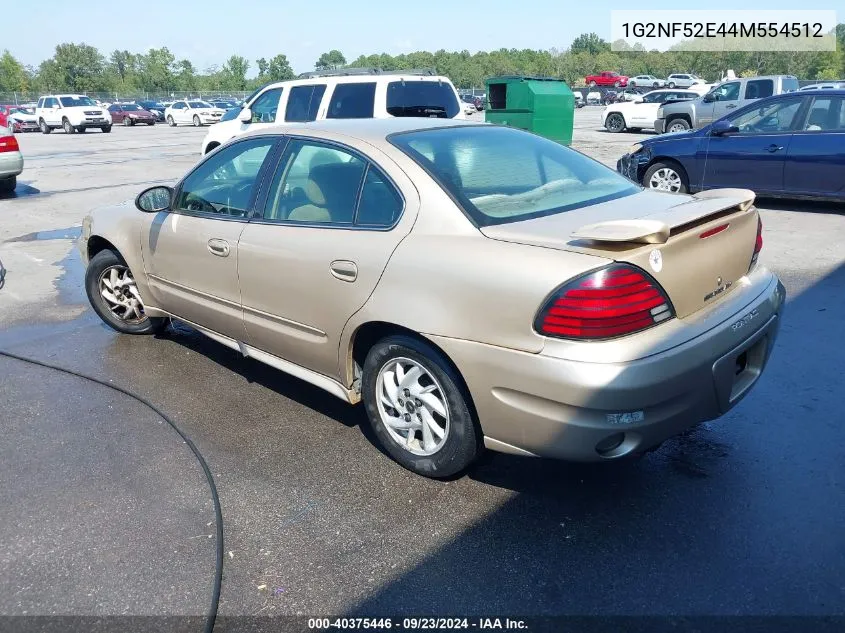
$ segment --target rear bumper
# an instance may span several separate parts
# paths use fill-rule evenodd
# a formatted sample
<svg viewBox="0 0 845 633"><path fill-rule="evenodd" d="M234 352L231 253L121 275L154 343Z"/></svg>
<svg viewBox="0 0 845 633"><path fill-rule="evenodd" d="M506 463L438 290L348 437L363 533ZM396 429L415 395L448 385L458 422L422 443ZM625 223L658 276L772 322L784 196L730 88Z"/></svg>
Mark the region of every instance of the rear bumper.
<svg viewBox="0 0 845 633"><path fill-rule="evenodd" d="M0 179L10 178L19 175L23 170L24 160L21 153L13 151L0 153Z"/></svg>
<svg viewBox="0 0 845 633"><path fill-rule="evenodd" d="M430 337L453 359L468 384L488 447L508 452L545 456L575 461L600 461L646 450L699 423L719 417L735 406L753 387L769 359L778 332L786 291L776 276L768 274L744 294L755 297L721 323L689 341L660 353L624 363L591 363L505 349L467 341ZM620 443L608 451L598 452L597 445L617 438Z"/></svg>

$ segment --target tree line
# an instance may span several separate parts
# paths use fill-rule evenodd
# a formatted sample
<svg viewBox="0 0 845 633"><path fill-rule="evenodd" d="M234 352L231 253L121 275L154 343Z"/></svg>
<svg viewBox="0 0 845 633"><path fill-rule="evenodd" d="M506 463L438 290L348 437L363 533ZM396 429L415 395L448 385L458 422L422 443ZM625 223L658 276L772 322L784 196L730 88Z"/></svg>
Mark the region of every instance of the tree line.
<svg viewBox="0 0 845 633"><path fill-rule="evenodd" d="M773 74L793 74L801 79L828 80L845 78L845 23L836 27L837 51L824 52L755 51L715 52L672 49L663 52L638 49L613 51L610 44L593 33L579 35L566 50L503 49L471 53L467 51L422 51L398 55L382 54L363 55L349 62L338 49L320 55L313 66L318 70L352 67L369 67L391 70L434 68L439 74L447 76L460 88L482 87L486 78L498 75L527 75L560 77L572 85L581 85L586 75L612 69L626 75L651 74L662 78L673 72L692 72L710 81L718 81L727 69L733 69L738 75ZM107 55L86 43L64 43L56 46L53 56L36 67L24 66L8 49L0 55L0 93L38 93L62 91L118 94L188 92L233 92L247 91L269 82L291 79L296 76L285 54L252 61L234 53L222 64L199 69L189 59L178 59L165 47L138 53L118 49Z"/></svg>

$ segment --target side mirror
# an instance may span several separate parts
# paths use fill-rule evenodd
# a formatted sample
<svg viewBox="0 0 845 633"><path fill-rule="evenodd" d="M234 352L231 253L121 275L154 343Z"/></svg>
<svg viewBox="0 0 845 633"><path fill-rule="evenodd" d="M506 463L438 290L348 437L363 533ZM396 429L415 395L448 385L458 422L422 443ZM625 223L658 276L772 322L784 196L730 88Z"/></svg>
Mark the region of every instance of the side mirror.
<svg viewBox="0 0 845 633"><path fill-rule="evenodd" d="M634 102L634 103L639 104L645 103L643 99L639 99L635 101Z"/></svg>
<svg viewBox="0 0 845 633"><path fill-rule="evenodd" d="M246 106L240 113L238 117L239 121L243 123L248 124L252 122L253 115L251 109Z"/></svg>
<svg viewBox="0 0 845 633"><path fill-rule="evenodd" d="M722 136L739 132L739 128L726 120L720 120L713 123L711 127L710 134L712 136Z"/></svg>
<svg viewBox="0 0 845 633"><path fill-rule="evenodd" d="M141 211L147 213L156 213L169 210L174 191L172 187L159 185L151 187L141 192L135 199L135 206Z"/></svg>
<svg viewBox="0 0 845 633"><path fill-rule="evenodd" d="M715 101L715 97L712 93L708 93L703 96L702 100L706 103L711 103Z"/></svg>

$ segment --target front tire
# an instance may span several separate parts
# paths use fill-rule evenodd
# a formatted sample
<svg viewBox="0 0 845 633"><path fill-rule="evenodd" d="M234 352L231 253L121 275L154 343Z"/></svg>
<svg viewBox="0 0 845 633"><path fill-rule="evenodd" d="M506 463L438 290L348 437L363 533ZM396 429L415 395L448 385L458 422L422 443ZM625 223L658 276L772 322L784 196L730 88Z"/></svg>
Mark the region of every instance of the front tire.
<svg viewBox="0 0 845 633"><path fill-rule="evenodd" d="M123 120L123 124L125 127L129 127L133 125L133 120L129 117L125 117Z"/></svg>
<svg viewBox="0 0 845 633"><path fill-rule="evenodd" d="M154 334L166 327L167 319L146 316L131 270L119 254L111 250L103 250L96 254L90 261L86 270L85 279L86 292L93 309L108 326L121 333L128 334Z"/></svg>
<svg viewBox="0 0 845 633"><path fill-rule="evenodd" d="M202 124L200 119L198 115L194 115L193 120L193 126L196 127L200 127Z"/></svg>
<svg viewBox="0 0 845 633"><path fill-rule="evenodd" d="M167 117L167 122L170 127L176 127L176 123L171 115Z"/></svg>
<svg viewBox="0 0 845 633"><path fill-rule="evenodd" d="M110 125L104 127L102 127L101 130L104 133L110 133L112 129L112 126Z"/></svg>
<svg viewBox="0 0 845 633"><path fill-rule="evenodd" d="M623 131L626 127L624 118L621 114L617 113L611 113L607 118L605 122L605 126L608 131L612 133L618 133Z"/></svg>
<svg viewBox="0 0 845 633"><path fill-rule="evenodd" d="M687 174L681 165L673 161L654 162L646 171L643 178L643 186L647 188L674 193L688 193L689 189L688 178Z"/></svg>
<svg viewBox="0 0 845 633"><path fill-rule="evenodd" d="M46 135L46 134L50 134L52 132L52 128L46 124L46 123L42 118L39 123L40 128L42 133Z"/></svg>
<svg viewBox="0 0 845 633"><path fill-rule="evenodd" d="M372 427L382 446L395 461L412 472L429 478L446 478L462 472L476 459L482 449L482 435L470 409L469 398L456 371L440 352L425 342L405 335L385 337L371 348L364 363L362 381L362 398Z"/></svg>
<svg viewBox="0 0 845 633"><path fill-rule="evenodd" d="M74 134L76 131L75 127L72 125L68 119L64 119L62 125L63 129L66 134Z"/></svg>
<svg viewBox="0 0 845 633"><path fill-rule="evenodd" d="M592 88L596 87L597 83L593 80L589 82L589 87Z"/></svg>
<svg viewBox="0 0 845 633"><path fill-rule="evenodd" d="M685 119L681 118L675 118L669 120L666 125L666 133L675 133L688 131L690 129L690 125Z"/></svg>
<svg viewBox="0 0 845 633"><path fill-rule="evenodd" d="M83 126L80 126L76 128L76 132L79 133L83 134L86 133L87 128Z"/></svg>
<svg viewBox="0 0 845 633"><path fill-rule="evenodd" d="M675 82L670 82L669 81L668 86L670 89L674 89L676 85Z"/></svg>

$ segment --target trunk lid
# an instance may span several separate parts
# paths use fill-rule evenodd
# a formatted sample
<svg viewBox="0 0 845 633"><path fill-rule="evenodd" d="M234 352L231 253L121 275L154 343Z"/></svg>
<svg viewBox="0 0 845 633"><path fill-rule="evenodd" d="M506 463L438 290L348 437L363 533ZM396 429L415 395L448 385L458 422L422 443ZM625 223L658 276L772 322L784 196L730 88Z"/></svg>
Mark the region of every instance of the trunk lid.
<svg viewBox="0 0 845 633"><path fill-rule="evenodd" d="M718 189L687 196L646 190L630 197L531 220L484 227L480 230L488 238L588 254L635 265L652 275L667 293L680 319L722 299L737 287L737 281L747 274L754 251L757 232L758 213L753 204L755 194L747 189Z"/></svg>

